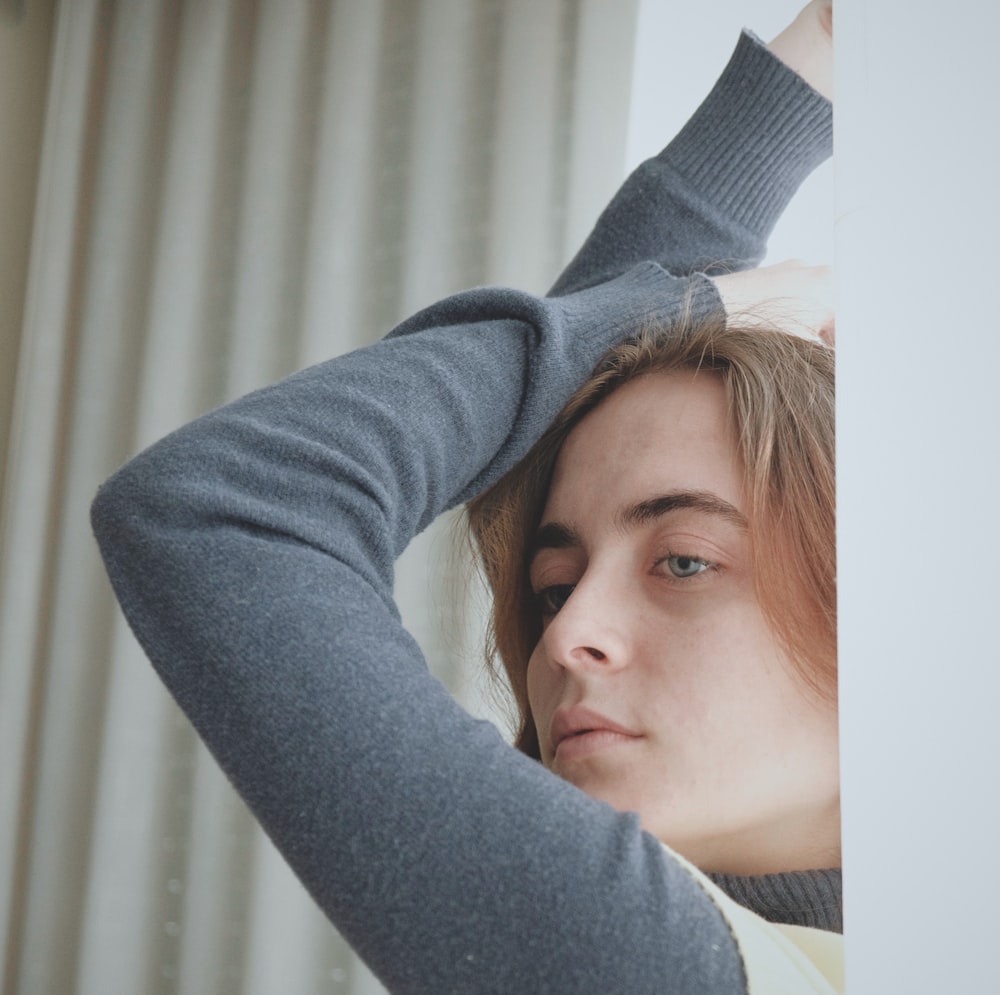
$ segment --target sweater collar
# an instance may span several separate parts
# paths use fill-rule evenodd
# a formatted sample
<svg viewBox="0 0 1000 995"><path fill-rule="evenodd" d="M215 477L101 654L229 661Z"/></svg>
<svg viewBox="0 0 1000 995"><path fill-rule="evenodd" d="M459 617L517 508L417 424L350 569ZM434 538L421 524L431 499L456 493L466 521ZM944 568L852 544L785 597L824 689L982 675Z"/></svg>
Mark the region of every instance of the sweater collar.
<svg viewBox="0 0 1000 995"><path fill-rule="evenodd" d="M750 876L713 873L706 875L734 901L771 922L805 926L842 933L842 874L839 868L832 869L790 872Z"/></svg>

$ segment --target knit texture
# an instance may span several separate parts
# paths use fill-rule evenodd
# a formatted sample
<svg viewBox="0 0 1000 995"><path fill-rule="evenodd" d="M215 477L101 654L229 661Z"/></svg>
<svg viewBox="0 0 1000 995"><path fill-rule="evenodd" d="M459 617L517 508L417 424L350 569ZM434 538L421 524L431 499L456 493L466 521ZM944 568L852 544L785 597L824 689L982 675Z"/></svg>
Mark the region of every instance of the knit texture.
<svg viewBox="0 0 1000 995"><path fill-rule="evenodd" d="M840 868L832 869L749 876L711 873L707 876L734 900L768 921L821 929L839 933L843 933L842 894L842 874Z"/></svg>

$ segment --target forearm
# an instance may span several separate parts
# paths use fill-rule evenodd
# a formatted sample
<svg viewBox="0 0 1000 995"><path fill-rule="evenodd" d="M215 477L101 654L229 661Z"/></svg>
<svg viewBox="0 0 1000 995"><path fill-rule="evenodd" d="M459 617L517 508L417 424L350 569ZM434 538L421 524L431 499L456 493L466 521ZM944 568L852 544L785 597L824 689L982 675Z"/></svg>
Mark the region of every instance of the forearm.
<svg viewBox="0 0 1000 995"><path fill-rule="evenodd" d="M761 260L774 224L802 182L832 151L832 111L830 103L759 41L745 32L720 80L678 136L658 155L638 167L602 214L592 234L551 291L556 295L603 281L644 259L654 259L672 273L706 272L710 275L751 267Z"/></svg>
<svg viewBox="0 0 1000 995"><path fill-rule="evenodd" d="M96 504L99 525L104 511L126 517L140 500L146 516L191 514L194 528L230 519L311 546L350 565L387 598L391 598L392 565L407 543L439 514L481 492L522 458L609 347L652 323L668 327L689 308L695 318L714 312L719 302L709 280L672 278L654 263L644 264L610 283L555 300L493 287L452 296L414 315L379 343L304 371L196 420L136 457L104 486ZM113 567L128 555L113 527L98 531Z"/></svg>

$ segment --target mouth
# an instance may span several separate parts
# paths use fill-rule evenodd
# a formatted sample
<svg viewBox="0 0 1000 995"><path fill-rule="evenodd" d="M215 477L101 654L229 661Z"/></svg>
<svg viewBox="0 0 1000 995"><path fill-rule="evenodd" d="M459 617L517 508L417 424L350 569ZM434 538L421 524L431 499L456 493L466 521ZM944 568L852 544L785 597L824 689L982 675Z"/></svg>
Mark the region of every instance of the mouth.
<svg viewBox="0 0 1000 995"><path fill-rule="evenodd" d="M632 742L641 738L639 733L581 705L566 709L560 709L554 714L551 726L550 741L553 745L554 757L564 762L573 759L578 759L598 751Z"/></svg>

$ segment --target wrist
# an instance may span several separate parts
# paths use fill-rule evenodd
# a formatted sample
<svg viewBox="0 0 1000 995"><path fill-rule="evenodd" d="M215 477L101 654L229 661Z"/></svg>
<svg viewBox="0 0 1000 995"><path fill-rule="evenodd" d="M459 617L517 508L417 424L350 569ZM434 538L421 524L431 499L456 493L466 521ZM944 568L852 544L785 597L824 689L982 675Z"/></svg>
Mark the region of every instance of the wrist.
<svg viewBox="0 0 1000 995"><path fill-rule="evenodd" d="M799 14L794 21L768 44L770 51L823 96L832 100L833 92L832 0L812 0Z"/></svg>

